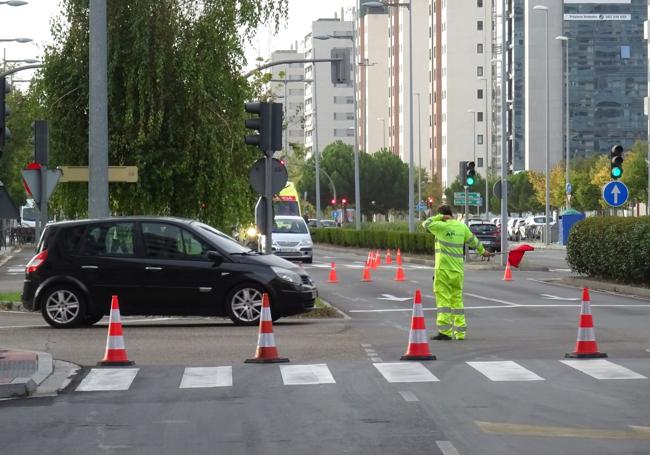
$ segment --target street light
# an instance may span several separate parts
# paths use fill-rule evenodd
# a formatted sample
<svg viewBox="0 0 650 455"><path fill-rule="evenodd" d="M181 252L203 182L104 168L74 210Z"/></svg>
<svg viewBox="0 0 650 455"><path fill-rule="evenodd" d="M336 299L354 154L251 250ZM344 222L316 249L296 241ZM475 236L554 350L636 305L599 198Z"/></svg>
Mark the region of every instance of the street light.
<svg viewBox="0 0 650 455"><path fill-rule="evenodd" d="M485 156L485 202L486 218L489 218L489 184L488 180L490 164L489 157L490 148L492 143L491 138L489 131L488 110L488 98L487 94L488 90L488 79L485 77L478 77L477 79L481 81L485 82L485 92L484 90L485 108L483 116L485 127L485 136L484 140Z"/></svg>
<svg viewBox="0 0 650 455"><path fill-rule="evenodd" d="M570 192L570 144L569 135L570 131L569 126L569 116L570 118L569 102L569 37L561 35L556 37L556 40L560 40L565 48L565 136L566 170L566 186L565 184L567 199L567 209L570 209L571 190Z"/></svg>
<svg viewBox="0 0 650 455"><path fill-rule="evenodd" d="M4 39L0 39L0 42L11 42L26 43L31 42L34 40L30 38L26 38L22 37L24 38L18 38Z"/></svg>
<svg viewBox="0 0 650 455"><path fill-rule="evenodd" d="M420 93L413 93L417 96L418 102L418 158L419 156L418 163L418 220L421 221L422 210L420 210L420 203L422 202L421 193L421 176L422 172L421 159L421 128L420 105Z"/></svg>
<svg viewBox="0 0 650 455"><path fill-rule="evenodd" d="M409 232L414 232L414 211L413 170L413 158L414 154L413 149L414 140L413 101L413 48L412 39L413 35L412 20L412 4L413 0L409 0L408 4L399 2L392 3L385 1L373 1L365 2L362 6L371 7L406 7L408 10L409 32L409 169L408 180L409 190L408 199L409 209L408 222Z"/></svg>
<svg viewBox="0 0 650 455"><path fill-rule="evenodd" d="M6 1L0 1L0 5L7 4L5 5L12 6L20 6L28 4L28 2L20 0L10 0Z"/></svg>
<svg viewBox="0 0 650 455"><path fill-rule="evenodd" d="M466 111L472 115L472 116L473 136L472 134L473 150L473 162L476 162L476 111L472 109ZM462 182L465 186L466 188L467 184L466 182ZM460 177L465 179L465 176Z"/></svg>
<svg viewBox="0 0 650 455"><path fill-rule="evenodd" d="M358 115L357 104L357 67L358 61L356 41L356 11L353 7L353 30L352 35L315 35L314 39L324 40L331 39L351 39L353 50L353 94L354 126L354 167L355 189L355 226L356 230L360 230L361 226L361 213L360 209L361 205L360 194L359 152L358 141L358 128L357 119Z"/></svg>
<svg viewBox="0 0 650 455"><path fill-rule="evenodd" d="M320 189L320 158L318 148L318 133L316 104L317 100L317 84L316 61L312 65L313 76L312 77L312 102L311 106L312 120L312 152L314 156L315 164L316 217L316 223L317 227L320 227L321 212ZM316 59L316 50L315 46L312 46L313 59Z"/></svg>
<svg viewBox="0 0 650 455"><path fill-rule="evenodd" d="M550 211L549 164L549 79L548 28L548 14L549 8L542 5L535 5L532 10L544 12L545 22L545 85L546 95L545 118L545 202L545 245L549 245L549 221Z"/></svg>

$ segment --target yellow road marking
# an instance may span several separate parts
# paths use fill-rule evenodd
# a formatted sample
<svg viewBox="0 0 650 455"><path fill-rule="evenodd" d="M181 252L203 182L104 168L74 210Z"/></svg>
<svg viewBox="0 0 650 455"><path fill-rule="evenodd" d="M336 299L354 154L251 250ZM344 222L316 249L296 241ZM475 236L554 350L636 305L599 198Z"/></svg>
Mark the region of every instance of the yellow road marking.
<svg viewBox="0 0 650 455"><path fill-rule="evenodd" d="M586 428L564 427L544 426L513 424L493 422L475 421L477 425L484 433L499 434L506 434L522 436L533 436L563 438L613 439L631 439L650 440L650 427L640 426L630 426L628 430L613 430Z"/></svg>

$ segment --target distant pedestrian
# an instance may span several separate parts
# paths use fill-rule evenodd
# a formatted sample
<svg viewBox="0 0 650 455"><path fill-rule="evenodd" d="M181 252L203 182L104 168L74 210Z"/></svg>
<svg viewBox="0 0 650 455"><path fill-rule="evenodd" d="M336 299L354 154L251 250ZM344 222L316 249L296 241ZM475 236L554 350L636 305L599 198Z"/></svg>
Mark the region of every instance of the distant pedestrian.
<svg viewBox="0 0 650 455"><path fill-rule="evenodd" d="M484 247L465 224L453 219L451 207L447 205L440 205L437 210L437 215L429 218L423 222L423 227L436 237L435 244L434 292L436 298L438 334L431 339L438 340L465 340L467 327L462 296L464 279L464 247L466 243L484 257L492 256Z"/></svg>

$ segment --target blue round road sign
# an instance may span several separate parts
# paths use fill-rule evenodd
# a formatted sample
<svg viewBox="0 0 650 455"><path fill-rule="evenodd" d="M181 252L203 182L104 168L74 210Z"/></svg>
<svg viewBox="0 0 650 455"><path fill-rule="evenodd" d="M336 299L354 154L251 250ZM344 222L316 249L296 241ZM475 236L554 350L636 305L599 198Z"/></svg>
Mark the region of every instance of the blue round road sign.
<svg viewBox="0 0 650 455"><path fill-rule="evenodd" d="M611 181L604 185L602 192L603 198L606 203L613 207L619 207L626 203L629 196L629 192L627 186L623 183L619 181Z"/></svg>

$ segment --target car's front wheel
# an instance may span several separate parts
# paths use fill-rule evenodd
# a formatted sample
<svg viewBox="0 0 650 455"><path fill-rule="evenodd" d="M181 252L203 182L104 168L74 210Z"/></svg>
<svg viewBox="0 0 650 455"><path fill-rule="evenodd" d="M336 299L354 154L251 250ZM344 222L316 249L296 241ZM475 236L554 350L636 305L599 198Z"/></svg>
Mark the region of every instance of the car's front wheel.
<svg viewBox="0 0 650 455"><path fill-rule="evenodd" d="M230 292L226 300L227 310L228 315L233 322L237 325L248 326L259 324L260 317L262 309L262 297L264 290L260 285L251 283L245 283L237 286Z"/></svg>
<svg viewBox="0 0 650 455"><path fill-rule="evenodd" d="M46 322L53 327L58 328L69 328L77 326L85 322L86 316L86 305L85 298L80 290L74 286L66 285L58 285L46 290L42 300L41 309L42 314Z"/></svg>

